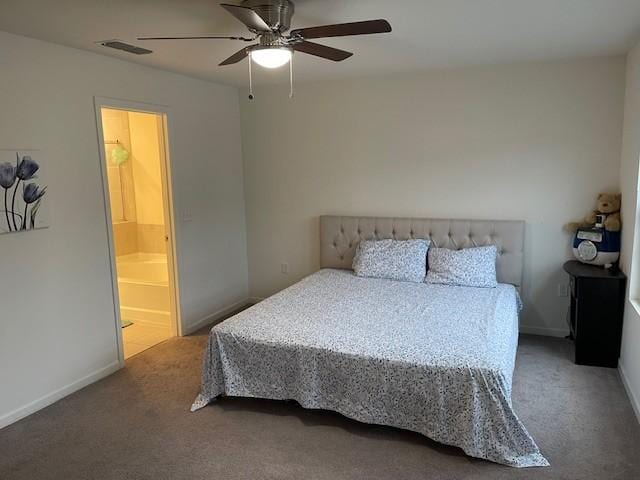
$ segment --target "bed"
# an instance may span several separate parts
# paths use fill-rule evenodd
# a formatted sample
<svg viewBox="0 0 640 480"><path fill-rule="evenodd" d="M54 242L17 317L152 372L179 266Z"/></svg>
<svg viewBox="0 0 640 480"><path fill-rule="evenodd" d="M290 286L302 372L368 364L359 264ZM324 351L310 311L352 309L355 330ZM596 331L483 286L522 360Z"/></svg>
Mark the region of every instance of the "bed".
<svg viewBox="0 0 640 480"><path fill-rule="evenodd" d="M418 432L436 441L462 448L468 455L516 467L549 465L511 406L511 388L518 336L519 288L522 281L523 222L372 218L321 216L321 270L211 329L203 364L201 391L191 409L197 411L221 395L297 401L302 407L335 411L361 422L392 426ZM349 269L357 243L364 238L429 238L434 245L450 248L495 244L498 250L498 288L471 288L356 277Z"/></svg>

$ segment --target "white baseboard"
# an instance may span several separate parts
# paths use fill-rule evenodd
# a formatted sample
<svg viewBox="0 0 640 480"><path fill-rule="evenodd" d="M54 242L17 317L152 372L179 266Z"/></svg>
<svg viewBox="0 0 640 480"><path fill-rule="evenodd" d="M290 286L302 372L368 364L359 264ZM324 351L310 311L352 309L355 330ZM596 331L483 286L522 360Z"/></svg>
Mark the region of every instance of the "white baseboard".
<svg viewBox="0 0 640 480"><path fill-rule="evenodd" d="M618 369L624 387L626 391L633 409L635 413L637 419L640 423L640 399L637 398L631 386L625 373L625 369L621 360L620 360L618 365Z"/></svg>
<svg viewBox="0 0 640 480"><path fill-rule="evenodd" d="M113 373L124 366L124 362L116 361L82 378L43 396L0 417L0 429L5 427L41 409L46 407L67 396ZM212 314L205 317L193 324L187 327L185 334L190 334L243 306L250 302L250 299L243 299L228 306Z"/></svg>
<svg viewBox="0 0 640 480"><path fill-rule="evenodd" d="M521 325L519 328L520 333L536 335L544 336L559 337L564 337L570 334L568 329L558 328L540 327Z"/></svg>
<svg viewBox="0 0 640 480"><path fill-rule="evenodd" d="M115 372L123 366L118 360L80 379L60 388L10 412L0 417L0 429L5 427L41 409L46 407L67 396Z"/></svg>
<svg viewBox="0 0 640 480"><path fill-rule="evenodd" d="M213 313L206 316L201 319L190 325L185 326L183 331L183 335L189 335L206 326L215 322L226 315L243 306L248 304L250 301L250 299L246 298L221 309Z"/></svg>

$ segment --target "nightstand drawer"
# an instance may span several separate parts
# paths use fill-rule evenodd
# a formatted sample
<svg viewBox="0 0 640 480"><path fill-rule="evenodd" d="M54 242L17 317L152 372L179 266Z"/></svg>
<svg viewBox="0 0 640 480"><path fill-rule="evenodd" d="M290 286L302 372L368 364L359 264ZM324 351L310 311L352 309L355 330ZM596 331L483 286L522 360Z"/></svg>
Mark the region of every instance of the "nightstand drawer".
<svg viewBox="0 0 640 480"><path fill-rule="evenodd" d="M620 348L626 279L625 275L618 270L606 270L600 267L582 264L576 261L565 262L564 269L569 275L570 303L568 324L574 345L575 360L576 364L610 367L616 367L620 352Z"/></svg>

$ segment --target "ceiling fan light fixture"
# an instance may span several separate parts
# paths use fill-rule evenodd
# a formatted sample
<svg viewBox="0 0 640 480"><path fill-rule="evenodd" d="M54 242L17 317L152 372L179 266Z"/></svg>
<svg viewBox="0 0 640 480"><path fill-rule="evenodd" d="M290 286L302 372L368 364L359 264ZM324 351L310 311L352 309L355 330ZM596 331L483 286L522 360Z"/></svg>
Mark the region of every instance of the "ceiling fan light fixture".
<svg viewBox="0 0 640 480"><path fill-rule="evenodd" d="M250 56L252 61L265 68L273 69L281 67L290 62L292 57L292 51L290 48L282 47L269 47L265 48L252 49Z"/></svg>

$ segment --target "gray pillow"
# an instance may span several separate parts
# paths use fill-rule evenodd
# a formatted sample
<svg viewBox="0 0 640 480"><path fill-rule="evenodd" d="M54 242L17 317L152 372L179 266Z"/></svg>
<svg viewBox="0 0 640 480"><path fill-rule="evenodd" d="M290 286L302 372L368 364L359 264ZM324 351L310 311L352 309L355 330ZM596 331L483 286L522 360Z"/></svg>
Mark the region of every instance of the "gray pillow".
<svg viewBox="0 0 640 480"><path fill-rule="evenodd" d="M459 250L452 250L444 248L430 248L428 254L428 270L425 281L427 283L441 284L461 286L495 288L497 284L496 269L497 249L495 245L467 248Z"/></svg>
<svg viewBox="0 0 640 480"><path fill-rule="evenodd" d="M426 257L429 244L429 240L414 239L410 240L365 240L361 241L357 248L353 263L353 268L356 275L362 277L383 278L404 281L423 282L426 274Z"/></svg>

